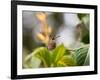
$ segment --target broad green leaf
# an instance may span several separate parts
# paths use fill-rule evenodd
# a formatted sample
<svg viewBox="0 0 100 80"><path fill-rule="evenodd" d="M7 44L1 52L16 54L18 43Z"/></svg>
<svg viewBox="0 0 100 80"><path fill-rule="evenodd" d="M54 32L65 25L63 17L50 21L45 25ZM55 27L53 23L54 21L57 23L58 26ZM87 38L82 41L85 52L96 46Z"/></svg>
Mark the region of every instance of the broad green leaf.
<svg viewBox="0 0 100 80"><path fill-rule="evenodd" d="M51 62L50 59L50 53L47 48L43 47L44 48L40 48L38 53L35 54L36 57L42 61L44 67L50 67Z"/></svg>
<svg viewBox="0 0 100 80"><path fill-rule="evenodd" d="M36 54L40 52L40 51L44 49L44 47L40 47L38 48L37 48L25 58L25 62L26 61L32 57Z"/></svg>
<svg viewBox="0 0 100 80"><path fill-rule="evenodd" d="M76 66L76 62L73 55L71 53L70 55L66 55L62 57L62 59L57 62L57 66L59 67L59 66L63 67L68 66Z"/></svg>
<svg viewBox="0 0 100 80"><path fill-rule="evenodd" d="M56 62L59 61L64 55L66 50L63 44L62 44L58 46L52 51L52 58L51 56L52 62L52 64L58 63Z"/></svg>
<svg viewBox="0 0 100 80"><path fill-rule="evenodd" d="M85 46L75 51L74 55L75 55L78 67L79 66L83 66L85 61L88 54L88 50L89 46Z"/></svg>
<svg viewBox="0 0 100 80"><path fill-rule="evenodd" d="M34 68L42 66L41 65L42 60L39 58L35 56L41 53L39 52L43 53L42 52L46 50L46 48L44 47L39 47L41 48L36 48L31 54L26 57L24 63L25 61L24 65L25 63L24 67L27 68Z"/></svg>

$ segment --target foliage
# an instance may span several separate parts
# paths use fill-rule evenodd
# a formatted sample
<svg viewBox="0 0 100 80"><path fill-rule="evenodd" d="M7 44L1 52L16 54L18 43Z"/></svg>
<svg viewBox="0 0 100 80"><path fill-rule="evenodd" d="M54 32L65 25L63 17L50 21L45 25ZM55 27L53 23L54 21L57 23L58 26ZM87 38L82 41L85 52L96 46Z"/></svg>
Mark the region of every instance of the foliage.
<svg viewBox="0 0 100 80"><path fill-rule="evenodd" d="M88 58L89 60L88 53L89 55L88 50L88 46L87 46L80 48L77 50L75 52L76 61L78 66L83 66L85 64L90 64L86 61L88 60L89 62Z"/></svg>
<svg viewBox="0 0 100 80"><path fill-rule="evenodd" d="M89 46L85 46L76 50L75 49L73 53L69 50L65 48L63 44L60 45L55 48L56 49L50 50L49 50L45 47L41 47L36 49L28 56L27 57L25 60L25 65L23 66L27 66L24 68L30 68L45 67L58 67L73 66L78 66L89 65L89 58L88 54L89 56L89 52L88 50Z"/></svg>

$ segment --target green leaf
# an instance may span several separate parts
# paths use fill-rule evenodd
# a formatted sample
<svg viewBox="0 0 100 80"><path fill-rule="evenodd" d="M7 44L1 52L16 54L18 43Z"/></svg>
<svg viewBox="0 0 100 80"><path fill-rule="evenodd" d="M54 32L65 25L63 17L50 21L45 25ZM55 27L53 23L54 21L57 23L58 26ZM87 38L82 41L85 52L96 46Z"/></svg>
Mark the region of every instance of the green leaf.
<svg viewBox="0 0 100 80"><path fill-rule="evenodd" d="M86 60L88 53L89 46L86 46L81 48L77 50L76 50L74 54L77 62L78 67L79 66L83 66L85 61L86 61Z"/></svg>
<svg viewBox="0 0 100 80"><path fill-rule="evenodd" d="M62 59L57 62L57 66L65 67L66 66L76 66L76 62L73 55L71 53L70 55L66 55L62 57Z"/></svg>
<svg viewBox="0 0 100 80"><path fill-rule="evenodd" d="M45 47L36 48L32 53L30 53L30 55L29 55L25 58L25 61L24 61L25 63L24 63L24 66L25 68L36 68L36 67L40 67L41 66L41 64L43 62L43 64L45 64L45 67L47 65L48 62L45 61L45 59L43 55L44 53L48 53L48 52L45 52L45 49L47 51L47 49ZM41 54L41 55L38 55ZM42 53L43 53L43 54ZM46 55L45 55L46 56ZM41 57L40 56L41 56ZM42 58L43 58L43 59ZM42 59L42 60L41 59Z"/></svg>
<svg viewBox="0 0 100 80"><path fill-rule="evenodd" d="M50 67L51 62L50 59L50 53L47 48L43 47L41 48L40 48L38 53L35 54L36 57L42 61L44 67Z"/></svg>
<svg viewBox="0 0 100 80"><path fill-rule="evenodd" d="M62 44L58 46L52 51L52 58L51 56L52 62L52 64L58 63L56 62L59 61L64 55L66 50L63 44Z"/></svg>
<svg viewBox="0 0 100 80"><path fill-rule="evenodd" d="M89 49L85 60L84 65L89 65L90 59L90 51Z"/></svg>

